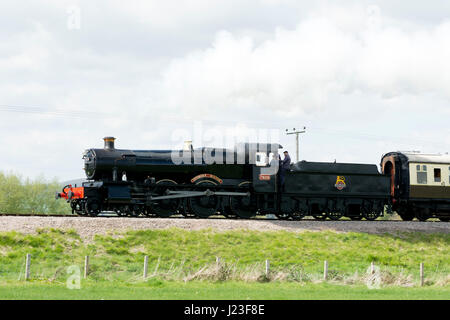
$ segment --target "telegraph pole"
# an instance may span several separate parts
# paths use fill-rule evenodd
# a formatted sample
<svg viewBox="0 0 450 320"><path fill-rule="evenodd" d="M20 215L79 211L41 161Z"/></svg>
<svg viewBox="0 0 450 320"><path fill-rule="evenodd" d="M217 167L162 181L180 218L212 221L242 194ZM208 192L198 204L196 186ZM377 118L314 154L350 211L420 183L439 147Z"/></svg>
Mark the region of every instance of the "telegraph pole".
<svg viewBox="0 0 450 320"><path fill-rule="evenodd" d="M296 155L297 163L299 160L299 134L301 133L305 133L306 131L306 127L303 127L303 130L296 130L296 128L293 128L292 131L289 131L289 129L286 129L286 133L287 135L294 134L296 135Z"/></svg>

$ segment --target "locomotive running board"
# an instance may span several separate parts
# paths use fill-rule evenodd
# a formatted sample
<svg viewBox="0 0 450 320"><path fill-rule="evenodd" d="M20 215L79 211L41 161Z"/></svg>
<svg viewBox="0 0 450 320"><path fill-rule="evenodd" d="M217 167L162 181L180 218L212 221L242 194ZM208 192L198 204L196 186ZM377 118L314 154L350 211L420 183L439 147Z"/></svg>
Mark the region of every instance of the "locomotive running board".
<svg viewBox="0 0 450 320"><path fill-rule="evenodd" d="M242 193L244 192L215 192L208 189L209 190L203 191L168 191L168 195L164 196L150 197L147 201L162 200L168 199L185 198L193 197L210 196L215 196L213 195L220 196L250 196L249 192Z"/></svg>

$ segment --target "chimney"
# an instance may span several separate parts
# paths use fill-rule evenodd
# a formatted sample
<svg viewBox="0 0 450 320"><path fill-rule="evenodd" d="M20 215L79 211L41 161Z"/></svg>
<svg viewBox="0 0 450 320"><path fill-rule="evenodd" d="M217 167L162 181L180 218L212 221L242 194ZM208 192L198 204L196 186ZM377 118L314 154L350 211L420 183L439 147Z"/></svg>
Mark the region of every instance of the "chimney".
<svg viewBox="0 0 450 320"><path fill-rule="evenodd" d="M104 143L104 149L107 150L113 150L115 149L114 144L115 138L113 137L105 137L104 139L103 137Z"/></svg>

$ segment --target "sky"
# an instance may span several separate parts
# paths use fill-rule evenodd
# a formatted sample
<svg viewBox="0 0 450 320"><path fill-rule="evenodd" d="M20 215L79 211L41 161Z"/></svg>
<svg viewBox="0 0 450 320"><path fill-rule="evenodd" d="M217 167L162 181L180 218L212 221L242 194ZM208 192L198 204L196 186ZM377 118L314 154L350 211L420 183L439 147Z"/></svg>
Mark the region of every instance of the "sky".
<svg viewBox="0 0 450 320"><path fill-rule="evenodd" d="M22 3L7 0L0 3L0 171L19 174L25 177L67 180L84 177L82 155L85 148L102 148L104 136L116 136L116 147L126 149L179 149L185 140L193 140L193 146L229 147L240 141L278 142L295 157L295 136L286 134L285 130L306 127L306 133L300 134L300 160L349 162L378 164L383 154L392 151L419 151L429 153L445 153L450 151L450 3L446 1L366 1L218 0L113 1L39 0Z"/></svg>

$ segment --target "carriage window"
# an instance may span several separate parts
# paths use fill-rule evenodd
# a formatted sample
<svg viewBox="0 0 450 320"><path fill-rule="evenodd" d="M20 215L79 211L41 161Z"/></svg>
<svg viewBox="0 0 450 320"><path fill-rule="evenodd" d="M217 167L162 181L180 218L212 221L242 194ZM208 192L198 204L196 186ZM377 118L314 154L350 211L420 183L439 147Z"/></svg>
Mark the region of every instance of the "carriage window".
<svg viewBox="0 0 450 320"><path fill-rule="evenodd" d="M422 165L418 165L416 166L417 172L417 183L420 184L427 184L427 176L426 167L425 165L421 166Z"/></svg>
<svg viewBox="0 0 450 320"><path fill-rule="evenodd" d="M427 184L427 173L425 172L417 172L417 183L420 184Z"/></svg>
<svg viewBox="0 0 450 320"><path fill-rule="evenodd" d="M434 182L441 182L441 169L437 168L435 168L434 171Z"/></svg>

